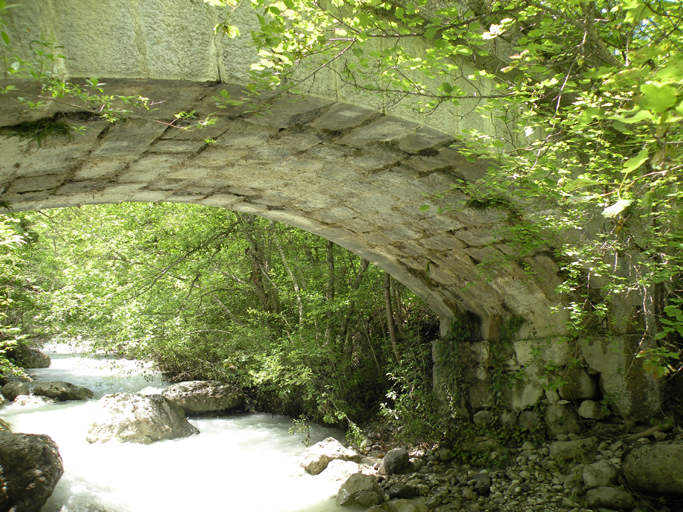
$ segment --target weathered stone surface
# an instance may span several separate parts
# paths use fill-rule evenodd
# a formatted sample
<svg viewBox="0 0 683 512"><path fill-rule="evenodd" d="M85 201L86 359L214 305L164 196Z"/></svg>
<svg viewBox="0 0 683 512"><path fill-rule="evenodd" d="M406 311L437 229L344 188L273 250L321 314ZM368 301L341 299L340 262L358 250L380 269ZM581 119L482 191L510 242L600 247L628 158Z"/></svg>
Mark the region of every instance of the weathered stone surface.
<svg viewBox="0 0 683 512"><path fill-rule="evenodd" d="M409 452L404 448L395 448L386 453L384 457L381 461L378 469L378 473L384 475L389 475L399 473L408 467L410 462L409 459Z"/></svg>
<svg viewBox="0 0 683 512"><path fill-rule="evenodd" d="M57 446L49 436L0 432L0 510L11 512L38 512L50 496L63 473L63 465Z"/></svg>
<svg viewBox="0 0 683 512"><path fill-rule="evenodd" d="M46 368L50 366L51 362L50 358L40 350L35 348L20 344L12 350L10 356L15 358L22 367L27 368Z"/></svg>
<svg viewBox="0 0 683 512"><path fill-rule="evenodd" d="M472 418L474 424L480 426L488 425L494 422L496 418L494 416L490 411L486 410L482 410L474 414Z"/></svg>
<svg viewBox="0 0 683 512"><path fill-rule="evenodd" d="M389 488L388 493L390 499L410 499L416 496L418 492L416 488L406 483L398 483L393 485Z"/></svg>
<svg viewBox="0 0 683 512"><path fill-rule="evenodd" d="M683 442L661 443L636 447L625 454L622 465L622 469L627 482L635 489L644 492L658 494L673 494L683 496Z"/></svg>
<svg viewBox="0 0 683 512"><path fill-rule="evenodd" d="M359 473L351 476L340 488L336 498L337 505L344 506L351 506L370 507L383 502L383 498L382 493L377 482L377 478L373 476Z"/></svg>
<svg viewBox="0 0 683 512"><path fill-rule="evenodd" d="M473 489L478 495L483 496L488 496L490 493L491 482L491 478L486 474L478 474L473 476L474 484Z"/></svg>
<svg viewBox="0 0 683 512"><path fill-rule="evenodd" d="M361 472L361 466L358 462L335 459L329 462L325 470L320 474L326 478L326 479L335 481L344 482L353 474Z"/></svg>
<svg viewBox="0 0 683 512"><path fill-rule="evenodd" d="M34 395L42 396L56 399L61 401L76 400L87 400L93 397L93 392L87 388L62 381L52 381L48 382L42 382L36 385L33 390Z"/></svg>
<svg viewBox="0 0 683 512"><path fill-rule="evenodd" d="M590 464L584 467L582 476L584 485L586 489L591 489L597 487L609 486L616 483L618 474L617 470L613 464L606 460L603 460Z"/></svg>
<svg viewBox="0 0 683 512"><path fill-rule="evenodd" d="M303 103L287 96L273 106L274 113L261 118L246 116L239 120L220 115L210 132L182 132L182 136L153 120L133 119L124 126L103 127L99 121L84 122L96 136L76 141L45 142L40 148L25 149L3 144L1 198L18 210L127 201L182 201L231 208L288 223L335 241L384 268L423 298L446 322L454 315L456 303L481 317L482 336L486 339L491 320L515 314L525 317L541 337L563 327L562 317L548 313L555 300L535 281L516 285L514 277L501 274L500 279L460 292L465 285L478 279L477 263L464 253L467 249L452 232L456 228L473 248L490 241L493 229L505 218L488 210L422 214L419 209L427 197L448 190L455 174L445 168L457 166L457 176L480 176L483 164L467 162L453 150L439 146L452 137L396 117L378 114L363 104L354 106L321 99L303 98ZM160 102L160 109L169 113L197 110L195 105L233 86L206 87L186 82L133 82L108 76L107 87L111 92L144 96ZM0 110L0 124L16 124L22 112ZM205 149L205 137L215 137L215 143ZM431 274L424 272L428 259L434 263ZM447 294L457 289L457 301ZM45 118L55 113L46 107ZM411 154L418 146L423 154Z"/></svg>
<svg viewBox="0 0 683 512"><path fill-rule="evenodd" d="M605 418L609 416L609 410L602 404L598 402L591 400L584 400L581 404L578 409L578 413L580 417L587 419L596 420L600 420Z"/></svg>
<svg viewBox="0 0 683 512"><path fill-rule="evenodd" d="M418 498L416 499L398 499L390 501L387 505L389 512L428 512L428 508L423 500Z"/></svg>
<svg viewBox="0 0 683 512"><path fill-rule="evenodd" d="M589 508L625 509L633 508L634 500L631 494L624 490L611 487L598 487L588 491L586 494L586 500Z"/></svg>
<svg viewBox="0 0 683 512"><path fill-rule="evenodd" d="M503 389L502 396L502 400L510 409L521 410L531 407L537 403L544 395L544 391L542 385L534 379L525 379L516 381L509 386Z"/></svg>
<svg viewBox="0 0 683 512"><path fill-rule="evenodd" d="M582 458L587 458L593 455L597 450L597 446L593 438L586 439L580 439L568 441L557 441L551 444L549 448L550 457L559 458L568 461L581 457Z"/></svg>
<svg viewBox="0 0 683 512"><path fill-rule="evenodd" d="M538 413L534 411L524 411L519 415L518 422L521 428L532 430L537 427L541 421Z"/></svg>
<svg viewBox="0 0 683 512"><path fill-rule="evenodd" d="M579 434L582 430L579 416L574 407L570 404L552 404L547 407L544 419L547 427L548 435L552 437L561 434Z"/></svg>
<svg viewBox="0 0 683 512"><path fill-rule="evenodd" d="M2 387L1 392L2 394L7 400L12 401L19 395L29 395L30 393L29 387L27 383L23 382L16 381L12 381L7 383Z"/></svg>
<svg viewBox="0 0 683 512"><path fill-rule="evenodd" d="M244 397L242 391L233 386L216 381L188 381L171 385L162 392L162 396L177 404L187 413L200 413L225 410L237 408L243 405Z"/></svg>
<svg viewBox="0 0 683 512"><path fill-rule="evenodd" d="M639 350L646 347L640 346L641 340L640 336L623 335L610 338L597 338L581 342L579 346L588 365L591 369L600 373L599 385L603 396L607 397L614 411L622 417L634 421L646 421L658 414L661 404L661 379L657 379L649 372L643 371L642 364L643 360L635 357Z"/></svg>
<svg viewBox="0 0 683 512"><path fill-rule="evenodd" d="M18 395L12 403L13 406L26 407L38 407L50 404L54 404L58 401L56 399L50 398L44 396L30 395Z"/></svg>
<svg viewBox="0 0 683 512"><path fill-rule="evenodd" d="M113 440L145 444L149 444L156 441L185 437L199 433L199 430L187 421L181 408L160 395L140 395L125 393L116 393L102 398L99 403L99 409L89 429L86 439L89 443L102 442Z"/></svg>
<svg viewBox="0 0 683 512"><path fill-rule="evenodd" d="M584 368L573 368L562 372L561 377L568 382L559 388L559 394L562 399L575 401L578 400L590 399L595 397L598 389L596 378L588 373Z"/></svg>
<svg viewBox="0 0 683 512"><path fill-rule="evenodd" d="M556 366L565 366L569 361L571 349L566 340L550 338L546 339L540 338L532 338L513 342L516 356L519 363L524 366L536 365L550 363Z"/></svg>
<svg viewBox="0 0 683 512"><path fill-rule="evenodd" d="M337 440L331 437L329 437L324 440L317 443L307 449L302 460L301 465L309 474L316 475L324 471L332 460L339 460L359 462L361 457L358 453L351 449L345 447Z"/></svg>

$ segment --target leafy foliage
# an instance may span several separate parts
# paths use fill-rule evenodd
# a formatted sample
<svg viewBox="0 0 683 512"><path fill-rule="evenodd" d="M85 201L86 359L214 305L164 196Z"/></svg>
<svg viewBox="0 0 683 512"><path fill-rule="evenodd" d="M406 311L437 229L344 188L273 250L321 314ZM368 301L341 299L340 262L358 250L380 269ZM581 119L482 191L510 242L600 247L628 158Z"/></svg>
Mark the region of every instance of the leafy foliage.
<svg viewBox="0 0 683 512"><path fill-rule="evenodd" d="M232 382L251 390L253 406L330 422L355 421L374 413L388 386L386 371L401 373L408 361L394 361L394 348L388 338L382 284L384 273L347 251L313 235L266 220L218 209L179 204L125 204L57 210L27 216L34 220L41 242L31 248L30 256L36 277L45 291L39 320L64 338L86 340L93 349L153 360L169 380L215 379ZM391 295L400 356L409 359L416 349L422 352L414 363L429 372L429 337L437 334L436 320L427 307L396 283Z"/></svg>
<svg viewBox="0 0 683 512"><path fill-rule="evenodd" d="M26 263L24 255L25 245L31 241L31 234L26 232L26 227L18 219L4 215L0 215L0 378L15 374L21 374L22 370L12 356L13 349L25 340L32 333L30 313L34 307L34 296L37 292L32 279L26 270Z"/></svg>

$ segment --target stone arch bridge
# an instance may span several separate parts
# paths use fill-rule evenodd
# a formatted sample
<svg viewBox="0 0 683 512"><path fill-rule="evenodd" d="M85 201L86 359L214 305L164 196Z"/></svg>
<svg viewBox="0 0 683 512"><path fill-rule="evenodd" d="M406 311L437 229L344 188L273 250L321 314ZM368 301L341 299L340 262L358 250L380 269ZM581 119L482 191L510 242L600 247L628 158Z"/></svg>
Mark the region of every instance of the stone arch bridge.
<svg viewBox="0 0 683 512"><path fill-rule="evenodd" d="M480 116L443 110L427 119L399 106L388 112L376 98L361 97L324 76L308 96L280 98L264 115L246 115L237 108L217 110L214 98L224 89L238 96L254 54L243 38L231 39L214 36L213 29L221 13L197 0L115 2L88 0L47 1L25 0L8 14L7 29L20 51L27 51L38 37L52 38L66 58L55 63L55 71L72 79L95 76L106 83L106 93L145 96L157 102L153 115L114 124L86 115L76 106L49 100L41 110L27 112L11 97L0 98L0 127L25 130L26 123L65 113L86 127L83 136L47 140L39 146L13 137L0 137L0 201L10 203L14 211L122 201L180 201L227 208L273 219L318 234L370 260L426 299L446 327L455 314L470 312L481 326L478 339L495 339L502 321L514 315L524 317L539 336L561 332L563 317L549 312L558 302L553 289L559 283L552 260L540 254L523 264L540 270L535 277L516 263L492 271L483 279L479 264L512 256L510 247L496 241L496 228L505 219L506 211L465 209L444 213L419 211L432 195L447 191L456 178L472 182L484 176L485 163L469 162L451 147L456 133L467 127L487 128ZM202 130L181 130L168 124L178 112L196 112L199 116L216 112L217 123ZM235 12L232 22L248 29L255 21L247 8ZM30 94L29 85L18 84L20 96Z"/></svg>
<svg viewBox="0 0 683 512"><path fill-rule="evenodd" d="M603 393L613 396L618 413L635 419L648 418L659 408L659 386L643 376L632 378L633 352L639 340L622 329L616 343L596 340L580 348L549 342L564 331L565 314L551 312L561 302L554 289L560 282L553 260L541 253L522 259L496 233L507 221L506 211L465 207L443 212L420 210L422 204L440 205L432 196L445 192L456 179L472 182L483 178L487 163L467 161L453 146L458 134L471 127L490 134L495 128L474 112L475 99L456 110L446 106L426 118L399 104L389 108L378 98L363 95L337 82L335 73L322 73L304 96L281 97L262 115L249 114L237 107L217 110L215 98L223 90L239 96L247 79L246 70L257 57L244 38L228 39L215 36L212 30L222 15L201 0L23 0L6 14L6 30L19 53L27 59L36 40L50 39L60 46L65 58L54 61L54 72L74 80L95 76L105 83L108 94L141 95L157 102L153 114L111 124L63 100L45 100L42 109L27 111L16 100L16 96L36 97L30 83L16 83L16 95L0 95L0 201L16 211L124 201L173 201L227 208L280 221L327 238L380 266L427 301L442 320L443 333L456 315L468 314L478 327L468 348L457 355L464 368L462 404L472 411L491 406L493 351L502 354L507 374L522 370L530 378L516 381L505 391L509 407L520 410L530 407L544 396L544 361L562 368L573 358L581 358L588 369L564 370L571 380L594 391L574 399L589 402ZM7 135L23 132L57 117L81 124L85 132L72 138L52 137L38 144ZM170 124L178 113L216 114L216 123L203 129L183 130ZM516 315L526 320L513 345L494 348L505 322ZM247 6L235 11L231 20L246 34L256 21ZM576 414L563 405L558 405L562 418ZM452 192L447 200L467 202L468 198ZM486 93L487 84L479 84L471 95ZM533 333L535 347L525 338ZM506 260L506 265L486 265Z"/></svg>

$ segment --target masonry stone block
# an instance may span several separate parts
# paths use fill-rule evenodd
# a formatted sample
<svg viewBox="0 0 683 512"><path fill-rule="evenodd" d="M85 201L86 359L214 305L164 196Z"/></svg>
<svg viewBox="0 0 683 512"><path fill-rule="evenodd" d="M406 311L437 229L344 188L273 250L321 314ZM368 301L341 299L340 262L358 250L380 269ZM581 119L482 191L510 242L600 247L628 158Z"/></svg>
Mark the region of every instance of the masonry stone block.
<svg viewBox="0 0 683 512"><path fill-rule="evenodd" d="M579 346L582 354L589 368L599 373L599 385L603 396L611 406L621 417L636 421L647 421L658 414L662 399L662 382L643 370L643 360L636 357L638 351L645 347L641 344L643 338L638 335L622 335L612 337L594 338L580 342Z"/></svg>
<svg viewBox="0 0 683 512"><path fill-rule="evenodd" d="M504 388L502 394L502 398L507 407L513 410L523 410L531 407L537 403L542 397L544 392L541 384L534 379L512 381L510 385Z"/></svg>
<svg viewBox="0 0 683 512"><path fill-rule="evenodd" d="M513 342L516 357L519 363L525 366L537 364L545 365L549 363L555 366L561 367L567 365L569 361L571 350L570 346L566 339L562 338L532 338Z"/></svg>
<svg viewBox="0 0 683 512"><path fill-rule="evenodd" d="M21 193L54 189L61 185L65 181L65 176L61 174L46 174L48 175L23 178L13 180L8 191L9 194L15 193Z"/></svg>
<svg viewBox="0 0 683 512"><path fill-rule="evenodd" d="M277 101L261 115L249 117L246 121L257 125L276 128L276 129L285 128L290 125L301 124L308 124L323 115L327 110L333 106L335 102L325 99L289 95Z"/></svg>
<svg viewBox="0 0 683 512"><path fill-rule="evenodd" d="M380 142L385 142L401 138L416 130L419 125L387 116L385 116L365 126L355 129L348 135L341 139L341 144L357 147Z"/></svg>
<svg viewBox="0 0 683 512"><path fill-rule="evenodd" d="M562 399L575 401L580 400L590 399L595 397L598 391L597 380L594 375L590 375L584 368L571 368L561 372L561 378L567 383L559 388L559 394Z"/></svg>
<svg viewBox="0 0 683 512"><path fill-rule="evenodd" d="M351 105L341 103L334 106L311 123L311 126L317 129L329 132L343 132L358 127L379 115L373 112L373 111Z"/></svg>
<svg viewBox="0 0 683 512"><path fill-rule="evenodd" d="M162 139L155 142L153 146L150 147L150 152L155 153L168 153L172 154L191 153L195 153L208 144L203 140L189 140L167 139Z"/></svg>

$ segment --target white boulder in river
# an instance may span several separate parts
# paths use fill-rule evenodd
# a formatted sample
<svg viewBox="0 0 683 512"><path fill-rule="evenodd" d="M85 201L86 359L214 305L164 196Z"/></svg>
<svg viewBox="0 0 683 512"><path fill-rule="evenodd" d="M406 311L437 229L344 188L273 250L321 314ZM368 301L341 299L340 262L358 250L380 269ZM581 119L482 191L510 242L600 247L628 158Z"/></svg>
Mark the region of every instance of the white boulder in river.
<svg viewBox="0 0 683 512"><path fill-rule="evenodd" d="M242 406L244 399L243 393L236 387L216 381L188 381L171 385L162 392L162 396L170 400L178 405L187 413L193 414L232 409Z"/></svg>
<svg viewBox="0 0 683 512"><path fill-rule="evenodd" d="M317 475L326 469L328 465L331 461L336 460L360 462L361 458L359 454L353 450L345 447L337 440L331 437L329 437L324 440L317 443L307 449L301 464L305 471L313 475Z"/></svg>
<svg viewBox="0 0 683 512"><path fill-rule="evenodd" d="M114 440L144 444L149 444L156 441L185 437L199 433L199 430L188 422L183 411L179 406L160 395L142 395L127 393L117 393L105 396L99 401L100 408L95 418L89 429L86 439L89 443L104 442Z"/></svg>

